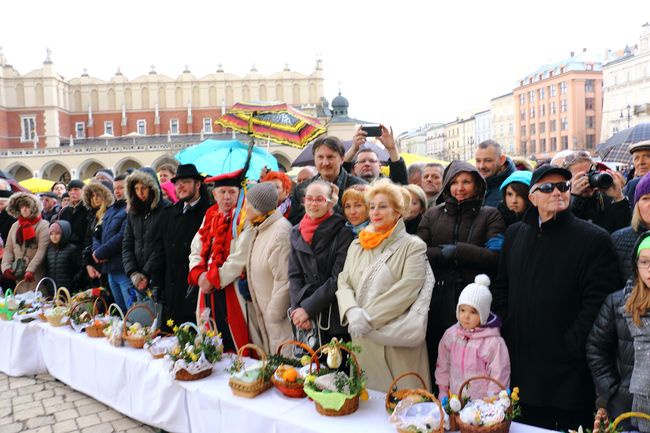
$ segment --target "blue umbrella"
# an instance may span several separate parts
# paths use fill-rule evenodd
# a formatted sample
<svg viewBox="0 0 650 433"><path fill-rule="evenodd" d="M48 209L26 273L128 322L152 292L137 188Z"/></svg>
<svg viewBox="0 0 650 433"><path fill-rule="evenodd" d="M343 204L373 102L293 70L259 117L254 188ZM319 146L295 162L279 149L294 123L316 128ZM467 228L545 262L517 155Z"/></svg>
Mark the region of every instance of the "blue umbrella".
<svg viewBox="0 0 650 433"><path fill-rule="evenodd" d="M182 164L187 164L191 163L196 166L198 171L213 176L231 172L243 168L248 154L248 145L236 140L215 140L209 139L198 144L182 150L174 156ZM256 146L253 149L250 165L246 175L249 180L258 180L261 171L265 166L271 170L278 170L278 166L276 158L264 149Z"/></svg>

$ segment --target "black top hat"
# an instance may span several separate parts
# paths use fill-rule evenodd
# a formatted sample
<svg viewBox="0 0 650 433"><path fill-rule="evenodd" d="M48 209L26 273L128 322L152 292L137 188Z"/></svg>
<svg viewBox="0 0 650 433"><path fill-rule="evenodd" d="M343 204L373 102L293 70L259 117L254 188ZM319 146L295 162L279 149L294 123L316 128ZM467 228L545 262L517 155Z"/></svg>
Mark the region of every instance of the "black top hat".
<svg viewBox="0 0 650 433"><path fill-rule="evenodd" d="M203 181L205 177L198 172L196 166L193 164L183 164L179 165L175 176L169 180L174 184L177 180L185 178L193 178L198 180Z"/></svg>

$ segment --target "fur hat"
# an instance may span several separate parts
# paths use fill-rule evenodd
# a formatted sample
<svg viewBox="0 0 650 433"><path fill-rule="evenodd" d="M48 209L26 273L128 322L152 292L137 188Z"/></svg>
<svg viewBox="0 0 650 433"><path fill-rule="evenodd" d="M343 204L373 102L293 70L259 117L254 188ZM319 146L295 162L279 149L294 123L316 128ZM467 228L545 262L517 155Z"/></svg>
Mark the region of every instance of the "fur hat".
<svg viewBox="0 0 650 433"><path fill-rule="evenodd" d="M93 194L99 194L103 198L105 207L107 208L111 206L114 202L114 197L112 193L103 183L95 182L91 182L83 188L82 193L82 199L85 207L92 210L92 198Z"/></svg>
<svg viewBox="0 0 650 433"><path fill-rule="evenodd" d="M20 217L20 210L22 206L27 205L30 209L30 218L34 218L41 215L42 209L42 203L36 196L30 193L18 192L12 195L7 203L6 210L8 214L17 219Z"/></svg>
<svg viewBox="0 0 650 433"><path fill-rule="evenodd" d="M467 305L473 307L478 311L480 319L480 324L483 325L487 322L490 312L491 307L492 297L490 290L489 291L490 280L488 276L484 274L480 274L475 277L474 283L467 285L460 295L457 306L456 316L459 317L460 305Z"/></svg>
<svg viewBox="0 0 650 433"><path fill-rule="evenodd" d="M252 206L256 210L263 214L265 214L277 208L278 204L278 196L276 186L270 182L264 182L255 185L249 189L246 199Z"/></svg>

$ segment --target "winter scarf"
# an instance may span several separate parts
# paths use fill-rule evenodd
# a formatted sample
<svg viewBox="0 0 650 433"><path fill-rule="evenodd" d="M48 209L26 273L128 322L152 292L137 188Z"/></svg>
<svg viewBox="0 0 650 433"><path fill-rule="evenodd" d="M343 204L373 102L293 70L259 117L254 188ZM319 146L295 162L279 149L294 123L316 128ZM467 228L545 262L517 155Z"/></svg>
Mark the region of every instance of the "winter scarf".
<svg viewBox="0 0 650 433"><path fill-rule="evenodd" d="M373 249L379 245L392 234L396 226L395 224L393 227L385 232L378 232L370 231L366 229L362 230L359 234L359 240L361 245L364 250Z"/></svg>
<svg viewBox="0 0 650 433"><path fill-rule="evenodd" d="M36 233L34 227L41 219L41 215L34 218L25 218L20 215L18 219L19 225L18 229L16 233L16 241L20 246L26 241L28 241L36 237Z"/></svg>
<svg viewBox="0 0 650 433"><path fill-rule="evenodd" d="M334 213L330 211L323 216L319 218L313 219L306 213L303 218L299 224L299 230L303 238L307 244L311 245L314 233L319 225L330 217Z"/></svg>

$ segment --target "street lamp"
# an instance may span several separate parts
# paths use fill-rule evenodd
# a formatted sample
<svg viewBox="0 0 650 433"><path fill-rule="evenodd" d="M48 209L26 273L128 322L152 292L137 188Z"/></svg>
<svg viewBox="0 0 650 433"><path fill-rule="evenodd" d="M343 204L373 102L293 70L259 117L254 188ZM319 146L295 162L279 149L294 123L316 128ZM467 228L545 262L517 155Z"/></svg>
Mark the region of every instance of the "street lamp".
<svg viewBox="0 0 650 433"><path fill-rule="evenodd" d="M631 108L630 104L627 104L626 111L627 109L627 128L630 128L631 118ZM623 110L621 110L619 119L623 119L624 117Z"/></svg>

